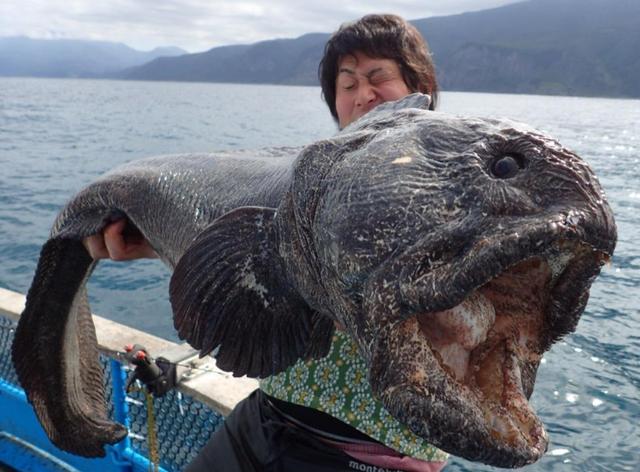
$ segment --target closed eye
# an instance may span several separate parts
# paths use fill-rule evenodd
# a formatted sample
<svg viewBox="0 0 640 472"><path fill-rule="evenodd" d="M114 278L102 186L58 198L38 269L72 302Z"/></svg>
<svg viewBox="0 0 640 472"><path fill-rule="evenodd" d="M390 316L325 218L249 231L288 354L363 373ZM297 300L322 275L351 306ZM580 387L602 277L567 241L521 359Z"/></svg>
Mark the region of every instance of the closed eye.
<svg viewBox="0 0 640 472"><path fill-rule="evenodd" d="M383 68L378 68L370 72L367 76L370 84L375 85L380 84L387 81L395 79L396 75L392 72Z"/></svg>
<svg viewBox="0 0 640 472"><path fill-rule="evenodd" d="M356 82L353 77L347 76L348 75L343 75L338 78L337 85L340 89L345 90L352 90L355 88Z"/></svg>

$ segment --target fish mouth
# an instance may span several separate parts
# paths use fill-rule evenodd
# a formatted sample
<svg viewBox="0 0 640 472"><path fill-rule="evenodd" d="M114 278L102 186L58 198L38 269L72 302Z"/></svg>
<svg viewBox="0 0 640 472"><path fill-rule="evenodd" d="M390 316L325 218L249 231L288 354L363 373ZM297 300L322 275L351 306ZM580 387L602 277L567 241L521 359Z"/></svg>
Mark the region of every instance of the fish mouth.
<svg viewBox="0 0 640 472"><path fill-rule="evenodd" d="M396 321L379 324L371 344L370 378L372 389L388 410L416 434L439 448L458 456L500 467L520 467L537 461L547 450L548 437L543 424L528 402L534 387L537 370L544 352L557 340L574 329L587 301L590 285L613 250L602 250L576 238L563 238L538 244L535 250L513 251L510 256L487 268L487 258L476 257L474 273L480 273L466 287L451 289L450 282L456 275L423 278L410 290L401 290L402 315ZM423 307L425 300L434 300L441 291L457 292L439 306ZM506 245L504 240L496 243L503 255Z"/></svg>

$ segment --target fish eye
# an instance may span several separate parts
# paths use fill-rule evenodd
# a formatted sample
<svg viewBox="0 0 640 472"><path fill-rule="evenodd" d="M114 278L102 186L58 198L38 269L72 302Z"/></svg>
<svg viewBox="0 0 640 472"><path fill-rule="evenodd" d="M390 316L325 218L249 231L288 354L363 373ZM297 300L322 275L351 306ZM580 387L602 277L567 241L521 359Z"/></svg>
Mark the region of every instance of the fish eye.
<svg viewBox="0 0 640 472"><path fill-rule="evenodd" d="M496 177L502 179L506 179L514 177L523 166L522 163L522 157L514 154L506 154L494 160L491 165L490 169L492 174Z"/></svg>

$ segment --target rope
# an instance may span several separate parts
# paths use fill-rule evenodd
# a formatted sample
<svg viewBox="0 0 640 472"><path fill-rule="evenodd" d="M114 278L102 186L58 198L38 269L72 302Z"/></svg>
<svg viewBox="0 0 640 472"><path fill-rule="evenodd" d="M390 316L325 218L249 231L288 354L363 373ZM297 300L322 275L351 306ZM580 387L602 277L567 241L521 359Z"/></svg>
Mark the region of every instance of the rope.
<svg viewBox="0 0 640 472"><path fill-rule="evenodd" d="M127 392L127 393L134 392L142 392L145 396L147 423L147 444L149 452L149 472L159 472L159 457L155 412L153 395L145 388L135 387L131 386Z"/></svg>
<svg viewBox="0 0 640 472"><path fill-rule="evenodd" d="M156 423L153 397L145 388L144 390L146 399L147 415L147 439L149 451L149 457L150 461L149 468L150 472L159 472L159 455L156 428Z"/></svg>

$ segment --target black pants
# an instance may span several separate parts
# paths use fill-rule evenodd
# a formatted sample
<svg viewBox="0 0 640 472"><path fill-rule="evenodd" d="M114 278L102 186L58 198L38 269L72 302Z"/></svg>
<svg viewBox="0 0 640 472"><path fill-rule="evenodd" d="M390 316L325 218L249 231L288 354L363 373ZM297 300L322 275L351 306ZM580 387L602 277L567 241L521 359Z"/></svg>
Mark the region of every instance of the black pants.
<svg viewBox="0 0 640 472"><path fill-rule="evenodd" d="M307 432L283 421L280 416L260 390L256 390L247 398L238 404L219 429L185 470L187 472L311 472L374 470L342 452L328 445Z"/></svg>

